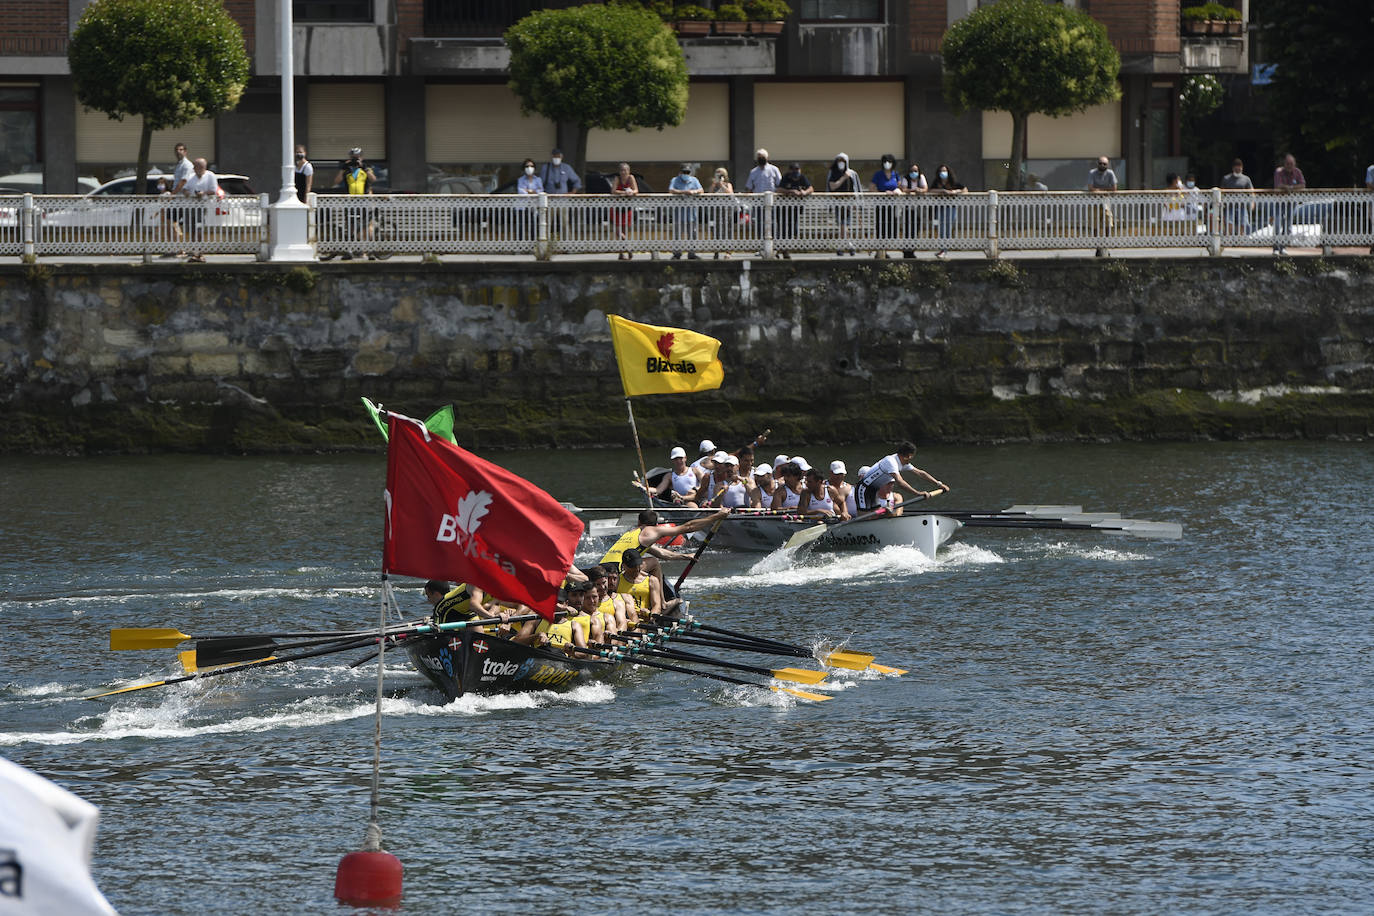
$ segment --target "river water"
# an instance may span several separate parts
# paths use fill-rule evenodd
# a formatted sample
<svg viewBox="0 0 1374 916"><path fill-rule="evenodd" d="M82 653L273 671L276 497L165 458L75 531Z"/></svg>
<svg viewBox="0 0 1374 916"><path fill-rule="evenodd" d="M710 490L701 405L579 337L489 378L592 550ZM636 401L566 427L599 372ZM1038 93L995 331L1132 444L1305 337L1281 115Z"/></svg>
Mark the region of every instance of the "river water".
<svg viewBox="0 0 1374 916"><path fill-rule="evenodd" d="M953 486L943 506L997 509L1013 503L1066 503L1185 525L1181 542L1050 531L964 530L932 563L913 550L803 557L707 554L685 587L700 618L798 643L845 642L909 673L902 677L836 672L825 704L642 667L571 691L445 703L396 653L387 659L381 814L385 846L406 865L404 911L414 913L1075 913L1366 913L1374 884L1374 678L1372 665L1374 455L1368 444L1245 443L923 448L916 461ZM83 693L180 674L173 651L108 652L111 627L172 626L191 633L353 628L377 620L383 457L172 457L0 460L0 752L101 806L93 872L122 914L329 913L337 861L361 844L369 810L375 670L343 655L89 702ZM625 505L634 456L626 451L490 455L579 506ZM884 453L880 447L804 450L813 465L843 456L852 470ZM405 581L401 601L420 614L420 593Z"/></svg>

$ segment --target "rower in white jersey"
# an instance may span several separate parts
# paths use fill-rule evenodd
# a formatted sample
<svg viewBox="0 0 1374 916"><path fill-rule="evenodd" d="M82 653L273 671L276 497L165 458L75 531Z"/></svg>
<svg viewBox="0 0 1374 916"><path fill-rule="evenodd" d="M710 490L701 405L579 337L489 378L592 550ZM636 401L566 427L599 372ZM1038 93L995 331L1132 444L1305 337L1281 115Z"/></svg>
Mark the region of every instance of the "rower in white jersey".
<svg viewBox="0 0 1374 916"><path fill-rule="evenodd" d="M911 442L901 442L894 454L888 455L872 466L867 474L863 476L857 489L856 503L860 512L876 509L882 505L879 501L884 494L880 492L890 484L921 498L929 498L935 491L920 491L904 480L901 471L908 470L928 481L941 491L948 492L950 488L922 469L912 466L910 462L917 448Z"/></svg>
<svg viewBox="0 0 1374 916"><path fill-rule="evenodd" d="M699 479L712 471L714 467L714 455L717 448L711 440L702 440L699 445L699 457L690 466L696 473Z"/></svg>
<svg viewBox="0 0 1374 916"><path fill-rule="evenodd" d="M670 455L671 468L663 477L652 491L652 495L662 499L668 499L677 504L692 507L697 506L696 495L700 480L687 463L685 450L681 446L672 448Z"/></svg>
<svg viewBox="0 0 1374 916"><path fill-rule="evenodd" d="M805 472L805 482L800 498L798 508L801 513L809 515L819 515L829 517L836 516L843 505L843 500L816 468L811 468Z"/></svg>
<svg viewBox="0 0 1374 916"><path fill-rule="evenodd" d="M851 487L846 498L846 510L850 518L855 517L858 513L856 502L856 487ZM862 466L859 470L857 476L861 481L871 468L870 466Z"/></svg>
<svg viewBox="0 0 1374 916"><path fill-rule="evenodd" d="M711 479L711 486L715 490L715 494L707 505L713 507L736 508L751 505L748 490L739 474L739 459L733 455L727 455L717 460L717 469Z"/></svg>
<svg viewBox="0 0 1374 916"><path fill-rule="evenodd" d="M789 461L775 470L775 487L770 509L777 511L792 509L796 509L800 502L802 488L803 472L796 463ZM776 479L780 474L781 480Z"/></svg>
<svg viewBox="0 0 1374 916"><path fill-rule="evenodd" d="M846 480L847 469L845 463L841 460L833 460L829 466L829 475L826 481L835 491L839 498L837 507L842 518L851 518L854 514L852 509L853 493L853 488Z"/></svg>

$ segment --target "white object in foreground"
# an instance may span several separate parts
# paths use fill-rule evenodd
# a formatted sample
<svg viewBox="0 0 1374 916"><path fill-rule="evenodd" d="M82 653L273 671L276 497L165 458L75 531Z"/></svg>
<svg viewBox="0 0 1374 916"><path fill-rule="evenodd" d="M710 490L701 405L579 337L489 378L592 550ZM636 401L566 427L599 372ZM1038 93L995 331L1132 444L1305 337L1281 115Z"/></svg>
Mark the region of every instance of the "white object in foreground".
<svg viewBox="0 0 1374 916"><path fill-rule="evenodd" d="M88 870L100 813L95 806L31 771L0 757L0 916L84 916L116 912L97 888Z"/></svg>

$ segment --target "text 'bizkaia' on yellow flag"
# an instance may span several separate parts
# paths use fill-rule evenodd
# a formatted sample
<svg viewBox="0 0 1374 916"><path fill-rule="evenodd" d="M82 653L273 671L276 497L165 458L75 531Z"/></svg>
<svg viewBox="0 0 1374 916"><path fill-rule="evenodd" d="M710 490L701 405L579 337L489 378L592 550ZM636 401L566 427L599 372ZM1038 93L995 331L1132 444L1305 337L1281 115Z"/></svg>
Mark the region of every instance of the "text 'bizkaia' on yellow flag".
<svg viewBox="0 0 1374 916"><path fill-rule="evenodd" d="M611 314L608 318L615 353L624 390L626 396L695 392L719 388L723 380L723 366L718 357L719 340L699 333L681 329L641 324Z"/></svg>

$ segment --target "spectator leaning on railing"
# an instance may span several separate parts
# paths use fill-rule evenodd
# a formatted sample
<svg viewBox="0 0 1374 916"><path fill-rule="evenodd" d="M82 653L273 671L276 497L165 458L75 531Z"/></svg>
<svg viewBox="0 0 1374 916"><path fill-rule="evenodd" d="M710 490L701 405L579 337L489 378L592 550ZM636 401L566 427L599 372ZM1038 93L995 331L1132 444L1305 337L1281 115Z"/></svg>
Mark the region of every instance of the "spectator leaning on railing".
<svg viewBox="0 0 1374 916"><path fill-rule="evenodd" d="M1290 153L1285 155L1281 166L1275 169L1273 187L1284 194L1306 189L1305 178L1301 170L1297 167L1295 157ZM1275 213L1275 231L1273 248L1274 254L1284 254L1287 241L1291 235L1293 206L1289 201L1280 201L1277 205Z"/></svg>
<svg viewBox="0 0 1374 916"><path fill-rule="evenodd" d="M1104 194L1115 193L1119 187L1117 177L1111 168L1109 159L1105 156L1099 156L1095 169L1090 170L1087 185L1087 191L1092 194ZM1113 228L1113 215L1110 205L1104 201L1097 219L1093 221L1093 234L1099 236L1111 236ZM1106 257L1106 249L1098 246L1095 253L1097 257Z"/></svg>
<svg viewBox="0 0 1374 916"><path fill-rule="evenodd" d="M1222 177L1220 187L1226 190L1251 192L1245 201L1236 200L1240 195L1232 195L1223 208L1227 234L1247 234L1250 230L1250 218L1255 206L1253 181L1244 172L1244 165L1242 159L1236 158L1232 164L1231 171Z"/></svg>
<svg viewBox="0 0 1374 916"><path fill-rule="evenodd" d="M1364 184L1366 191L1374 193L1374 164L1370 164L1366 169L1364 179ZM1371 202L1369 208L1370 226L1374 229L1374 202ZM1370 254L1374 255L1374 246L1370 247Z"/></svg>

